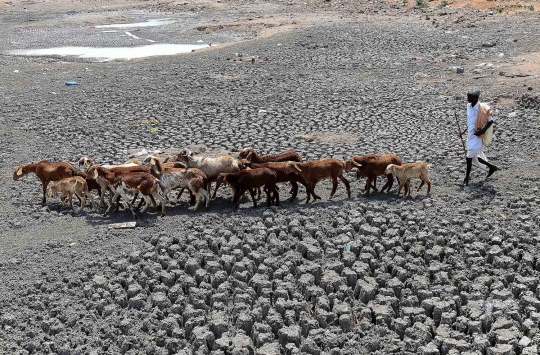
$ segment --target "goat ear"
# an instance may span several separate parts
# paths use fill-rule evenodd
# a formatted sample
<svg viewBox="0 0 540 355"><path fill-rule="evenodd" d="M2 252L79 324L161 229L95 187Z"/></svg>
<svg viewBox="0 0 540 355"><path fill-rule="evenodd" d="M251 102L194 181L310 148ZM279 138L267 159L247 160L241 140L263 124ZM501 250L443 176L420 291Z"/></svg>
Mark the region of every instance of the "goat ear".
<svg viewBox="0 0 540 355"><path fill-rule="evenodd" d="M168 155L165 160L164 159L163 163L167 163L168 162L170 157Z"/></svg>
<svg viewBox="0 0 540 355"><path fill-rule="evenodd" d="M23 174L23 170L22 167L19 167L16 173L17 176L21 176Z"/></svg>

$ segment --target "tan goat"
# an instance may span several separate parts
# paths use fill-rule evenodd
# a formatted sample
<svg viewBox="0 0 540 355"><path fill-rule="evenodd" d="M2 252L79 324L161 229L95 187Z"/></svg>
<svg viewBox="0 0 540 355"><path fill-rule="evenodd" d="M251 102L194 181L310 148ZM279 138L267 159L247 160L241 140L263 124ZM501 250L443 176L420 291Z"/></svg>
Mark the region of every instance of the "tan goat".
<svg viewBox="0 0 540 355"><path fill-rule="evenodd" d="M72 199L74 193L79 199L81 203L81 207L77 212L81 211L84 207L86 203L86 196L89 196L94 210L96 206L93 196L89 192L87 183L85 178L78 176L73 177L65 178L47 187L48 195L50 197L52 197L58 193L60 193L60 198L61 202L65 205L65 200L67 196L68 200L68 204L70 209L74 209Z"/></svg>
<svg viewBox="0 0 540 355"><path fill-rule="evenodd" d="M426 182L428 186L427 195L429 196L431 188L431 181L428 176L431 165L425 162L415 162L413 163L404 164L400 166L393 164L388 165L385 172L394 176L400 181L400 185L398 191L398 198L402 189L405 185L405 195L410 195L410 180L414 178L418 178L422 181L420 185L417 190L418 192Z"/></svg>

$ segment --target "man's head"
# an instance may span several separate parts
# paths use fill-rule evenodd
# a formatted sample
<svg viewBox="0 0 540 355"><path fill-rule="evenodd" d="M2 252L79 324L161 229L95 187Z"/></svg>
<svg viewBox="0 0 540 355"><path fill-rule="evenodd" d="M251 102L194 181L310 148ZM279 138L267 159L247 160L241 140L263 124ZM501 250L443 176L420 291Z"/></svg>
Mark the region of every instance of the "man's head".
<svg viewBox="0 0 540 355"><path fill-rule="evenodd" d="M480 88L476 87L474 87L467 91L467 99L469 103L471 103L472 106L475 106L479 99L481 92Z"/></svg>

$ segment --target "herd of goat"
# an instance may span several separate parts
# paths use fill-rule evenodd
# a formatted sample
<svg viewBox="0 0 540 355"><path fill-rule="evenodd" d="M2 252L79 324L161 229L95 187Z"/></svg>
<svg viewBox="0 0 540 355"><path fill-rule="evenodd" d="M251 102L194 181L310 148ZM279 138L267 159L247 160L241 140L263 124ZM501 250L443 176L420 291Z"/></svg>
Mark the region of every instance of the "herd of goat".
<svg viewBox="0 0 540 355"><path fill-rule="evenodd" d="M241 150L237 159L231 156L222 156L214 158L195 155L186 148L174 162L162 161L157 156L149 155L142 162L135 159L121 165L98 165L86 157L79 159L79 167L84 167L85 171L79 170L67 162L52 162L45 160L16 167L13 176L14 181L30 173L35 173L42 183L43 193L42 203L46 203L46 198L60 193L60 199L63 204L68 200L69 207L73 210L72 195L77 196L81 204L80 211L86 204L86 196L90 198L93 208L97 205L90 191L97 190L100 199L99 206L105 207L106 192L109 191L109 205L105 213L106 217L114 207L118 210L121 198L136 218L150 206L157 207L156 200L160 203L163 217L166 213L166 206L170 201L168 195L174 190L180 190L176 198L178 202L184 190L188 190L193 206L190 210L197 210L203 202L207 209L210 199L215 199L217 191L221 185L229 185L234 192L233 203L238 209L240 199L246 192L250 193L255 208L263 189L269 205L274 204L279 205L279 193L276 183L290 183L292 187L290 201L294 200L298 192L298 184L305 186L307 194L306 204L313 197L314 201L322 198L315 193L315 187L318 182L325 179L332 179L333 187L329 198L335 194L339 178L346 187L349 199L351 197L350 184L342 173L356 169L357 178L366 177L364 193L369 194L371 188L377 192L376 182L377 176L387 176L387 182L380 191L390 191L395 177L399 181L398 197L404 187L404 195L410 195L410 182L414 177L421 180L418 190L426 183L428 196L431 188L429 176L430 165L424 162L418 162L403 164L401 158L394 154L354 156L343 162L337 159L325 159L303 162L299 154L294 151L288 151L280 154L261 156L252 149ZM211 185L215 181L217 185L211 197ZM143 197L135 208L135 203L139 193ZM136 194L131 200L127 194ZM49 186L50 181L55 183Z"/></svg>

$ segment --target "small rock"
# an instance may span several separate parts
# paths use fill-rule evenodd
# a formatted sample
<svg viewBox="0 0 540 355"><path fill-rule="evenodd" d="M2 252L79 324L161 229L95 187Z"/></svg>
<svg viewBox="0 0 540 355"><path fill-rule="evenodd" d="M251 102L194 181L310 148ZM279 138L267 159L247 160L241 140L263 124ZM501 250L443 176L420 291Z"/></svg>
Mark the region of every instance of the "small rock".
<svg viewBox="0 0 540 355"><path fill-rule="evenodd" d="M523 336L519 342L518 345L521 347L526 347L531 343L531 339L526 336Z"/></svg>

